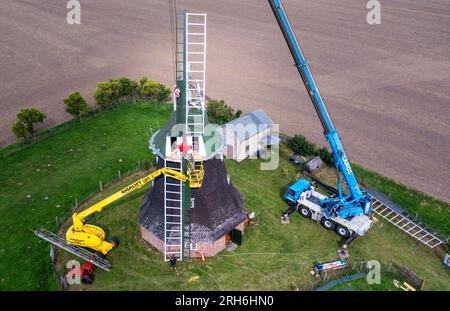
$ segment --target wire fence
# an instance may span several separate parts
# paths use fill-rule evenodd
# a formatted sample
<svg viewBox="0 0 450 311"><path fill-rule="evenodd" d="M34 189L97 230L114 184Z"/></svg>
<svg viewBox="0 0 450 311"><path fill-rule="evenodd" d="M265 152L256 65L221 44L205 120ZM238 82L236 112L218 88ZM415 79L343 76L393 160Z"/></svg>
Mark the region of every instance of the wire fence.
<svg viewBox="0 0 450 311"><path fill-rule="evenodd" d="M56 224L55 231L57 234L61 226L77 209L94 196L108 188L113 185L114 185L130 176L139 172L146 171L153 167L153 163L147 159L142 161L138 161L135 167L124 171L119 169L117 171L115 178L111 179L107 181L99 180L97 186L93 186L94 190L87 195L80 198L75 197L74 202L70 210L66 212L63 216L56 216L55 221Z"/></svg>

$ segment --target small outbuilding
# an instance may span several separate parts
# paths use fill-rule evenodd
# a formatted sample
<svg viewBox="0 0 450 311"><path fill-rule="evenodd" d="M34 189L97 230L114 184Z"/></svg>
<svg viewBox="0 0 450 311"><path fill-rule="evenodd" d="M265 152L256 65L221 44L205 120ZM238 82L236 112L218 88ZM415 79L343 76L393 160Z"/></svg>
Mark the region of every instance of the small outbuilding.
<svg viewBox="0 0 450 311"><path fill-rule="evenodd" d="M256 156L260 154L266 153L267 149L274 145L278 145L280 140L276 132L274 134L274 123L266 113L261 108L255 111L237 118L222 126L224 155L229 159L235 160L239 162L249 157Z"/></svg>
<svg viewBox="0 0 450 311"><path fill-rule="evenodd" d="M323 164L323 163L320 157L318 156L315 157L307 162L305 165L306 168L308 172L313 173L319 170Z"/></svg>

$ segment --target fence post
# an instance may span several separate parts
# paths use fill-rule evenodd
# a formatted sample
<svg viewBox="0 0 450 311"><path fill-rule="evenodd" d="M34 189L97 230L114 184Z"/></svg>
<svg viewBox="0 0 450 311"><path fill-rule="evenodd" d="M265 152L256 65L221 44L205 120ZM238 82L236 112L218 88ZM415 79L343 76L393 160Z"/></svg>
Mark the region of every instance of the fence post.
<svg viewBox="0 0 450 311"><path fill-rule="evenodd" d="M78 206L78 201L76 197L75 199L75 204L72 210L72 212L76 210Z"/></svg>
<svg viewBox="0 0 450 311"><path fill-rule="evenodd" d="M121 179L121 171L119 169L118 172L119 179Z"/></svg>
<svg viewBox="0 0 450 311"><path fill-rule="evenodd" d="M103 191L103 186L102 181L99 181L100 191Z"/></svg>

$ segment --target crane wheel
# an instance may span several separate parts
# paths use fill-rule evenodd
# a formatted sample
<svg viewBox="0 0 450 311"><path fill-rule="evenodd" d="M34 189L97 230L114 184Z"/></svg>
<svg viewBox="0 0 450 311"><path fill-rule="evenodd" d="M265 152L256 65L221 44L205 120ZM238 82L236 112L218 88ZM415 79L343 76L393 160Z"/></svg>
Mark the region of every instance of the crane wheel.
<svg viewBox="0 0 450 311"><path fill-rule="evenodd" d="M335 226L335 223L330 219L326 219L328 218L323 217L321 221L322 226L326 229L329 230L333 230Z"/></svg>
<svg viewBox="0 0 450 311"><path fill-rule="evenodd" d="M119 240L118 238L113 236L113 237L110 238L110 242L113 243L114 246L113 249L117 248L119 245Z"/></svg>
<svg viewBox="0 0 450 311"><path fill-rule="evenodd" d="M311 210L308 208L304 206L302 206L299 211L300 214L305 218L311 218Z"/></svg>
<svg viewBox="0 0 450 311"><path fill-rule="evenodd" d="M342 238L346 238L350 236L350 233L347 228L344 227L340 225L336 225L335 231L337 235L341 237Z"/></svg>

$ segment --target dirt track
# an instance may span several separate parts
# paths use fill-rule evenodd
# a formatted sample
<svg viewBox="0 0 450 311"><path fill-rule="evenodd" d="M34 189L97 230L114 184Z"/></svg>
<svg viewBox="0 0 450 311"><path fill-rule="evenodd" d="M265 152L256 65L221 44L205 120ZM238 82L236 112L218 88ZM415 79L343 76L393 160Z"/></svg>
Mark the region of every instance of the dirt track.
<svg viewBox="0 0 450 311"><path fill-rule="evenodd" d="M418 189L450 202L448 187L450 175L450 5L447 0L400 0L382 1L382 25L367 25L365 0L327 0L305 1L285 0L285 5L336 126L340 130L349 157L353 160ZM49 116L46 126L66 120L69 116L63 111L61 99L71 91L79 90L90 97L97 81L125 75L135 78L145 74L171 85L173 80L168 1L134 0L130 1L108 0L82 1L82 24L70 26L65 22L65 1L57 0L36 1L6 0L0 3L0 102L1 108L0 147L15 140L9 131L16 113L21 107L32 106L40 107ZM228 1L178 1L178 8L208 12L208 73L207 92L210 97L225 99L229 104L246 112L262 107L281 125L281 130L290 134L302 133L317 143L324 144L320 124L302 86L284 41L265 0Z"/></svg>

